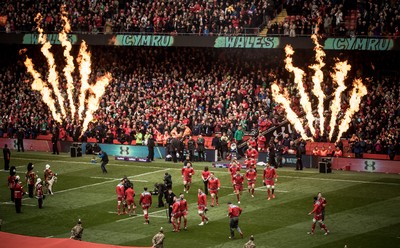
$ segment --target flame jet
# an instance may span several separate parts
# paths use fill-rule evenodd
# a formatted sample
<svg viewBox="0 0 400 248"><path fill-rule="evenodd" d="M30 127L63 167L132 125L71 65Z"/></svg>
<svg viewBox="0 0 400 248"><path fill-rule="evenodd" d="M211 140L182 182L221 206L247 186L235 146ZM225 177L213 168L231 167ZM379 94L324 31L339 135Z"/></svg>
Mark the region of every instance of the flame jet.
<svg viewBox="0 0 400 248"><path fill-rule="evenodd" d="M293 60L292 56L294 52L293 48L289 45L288 44L285 48L286 57L285 61L286 65L285 66L286 70L287 70L294 73L295 77L294 81L299 92L300 96L300 102L302 107L306 114L306 116L311 133L315 136L315 129L313 125L315 119L313 115L312 110L311 104L308 96L303 85L303 83L304 71L297 67L293 67Z"/></svg>

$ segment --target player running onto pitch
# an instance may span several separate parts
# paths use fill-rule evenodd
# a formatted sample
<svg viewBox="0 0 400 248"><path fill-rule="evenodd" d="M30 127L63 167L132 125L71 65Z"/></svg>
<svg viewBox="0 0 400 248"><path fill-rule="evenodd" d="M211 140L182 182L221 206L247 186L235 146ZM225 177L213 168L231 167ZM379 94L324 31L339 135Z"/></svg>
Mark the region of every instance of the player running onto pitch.
<svg viewBox="0 0 400 248"><path fill-rule="evenodd" d="M248 186L248 192L251 193L251 196L254 197L255 185L256 183L257 173L255 169L250 167L251 168L247 170L245 176L247 180Z"/></svg>
<svg viewBox="0 0 400 248"><path fill-rule="evenodd" d="M200 226L204 225L204 220L207 225L209 219L207 218L205 214L207 210L207 201L206 196L201 189L198 189L198 213L202 220L200 224L199 224Z"/></svg>
<svg viewBox="0 0 400 248"><path fill-rule="evenodd" d="M219 206L218 199L218 192L220 188L220 180L216 177L215 176L213 172L212 172L208 181L208 190L211 196L211 207L214 207L214 200L216 200L216 205Z"/></svg>
<svg viewBox="0 0 400 248"><path fill-rule="evenodd" d="M186 199L184 199L184 194L180 194L180 207L179 205L180 211L180 217L178 222L178 226L180 229L181 218L185 219L184 220L184 230L187 230L187 223L188 205Z"/></svg>
<svg viewBox="0 0 400 248"><path fill-rule="evenodd" d="M228 216L230 219L230 234L229 239L233 239L234 237L234 230L236 229L239 233L241 237L242 239L243 237L243 233L241 230L239 226L239 216L241 215L242 211L242 209L238 206L234 205L230 202L228 202Z"/></svg>
<svg viewBox="0 0 400 248"><path fill-rule="evenodd" d="M134 201L135 192L133 188L133 185L129 185L129 186L125 191L125 197L128 210L129 217L130 216L133 214L133 216L136 216L136 205Z"/></svg>
<svg viewBox="0 0 400 248"><path fill-rule="evenodd" d="M234 180L234 176L235 177L237 171L239 171L240 173L241 167L241 166L239 162L238 162L236 158L233 158L231 163L229 165L228 171L229 171L231 176L231 180L232 186L235 192Z"/></svg>
<svg viewBox="0 0 400 248"><path fill-rule="evenodd" d="M180 198L174 197L174 202L172 206L171 221L172 226L173 224L173 232L179 232L180 228L180 220L179 222L180 216Z"/></svg>
<svg viewBox="0 0 400 248"><path fill-rule="evenodd" d="M266 167L264 170L263 176L264 184L267 188L268 196L268 200L272 199L271 198L271 190L272 192L272 198L275 198L274 190L275 190L274 184L277 179L277 174L275 168L271 167L269 163L267 163Z"/></svg>
<svg viewBox="0 0 400 248"><path fill-rule="evenodd" d="M139 203L141 206L143 210L144 220L145 218L145 223L143 224L149 224L149 217L148 210L151 206L152 202L152 197L151 193L147 191L149 189L146 187L144 187L144 192L141 193Z"/></svg>
<svg viewBox="0 0 400 248"><path fill-rule="evenodd" d="M234 185L234 192L236 195L238 202L239 205L240 203L240 196L242 195L243 187L244 178L243 175L240 174L240 171L236 171L236 174L233 179Z"/></svg>
<svg viewBox="0 0 400 248"><path fill-rule="evenodd" d="M181 172L183 179L184 190L187 194L189 192L190 186L192 182L192 177L195 173L194 169L192 167L191 163L189 162L188 161L187 165L182 168Z"/></svg>
<svg viewBox="0 0 400 248"><path fill-rule="evenodd" d="M314 214L313 222L311 232L309 232L307 233L313 235L314 233L315 228L317 221L319 224L320 228L324 230L325 231L325 235L329 235L329 231L323 221L323 213L322 215L323 209L323 201L320 194L319 193L317 197L314 197L314 207L313 209L308 215Z"/></svg>
<svg viewBox="0 0 400 248"><path fill-rule="evenodd" d="M121 213L121 202L122 204L123 210L123 214L126 214L124 200L125 200L125 196L124 179L121 179L119 184L116 186L117 202L117 212L119 216Z"/></svg>

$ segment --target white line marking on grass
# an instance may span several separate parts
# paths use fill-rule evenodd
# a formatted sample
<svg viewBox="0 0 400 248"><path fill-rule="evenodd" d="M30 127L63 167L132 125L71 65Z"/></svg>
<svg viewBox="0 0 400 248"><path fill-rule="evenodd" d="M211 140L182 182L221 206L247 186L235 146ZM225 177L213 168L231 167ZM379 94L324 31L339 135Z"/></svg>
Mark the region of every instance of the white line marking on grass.
<svg viewBox="0 0 400 248"><path fill-rule="evenodd" d="M100 163L94 164L89 161L88 162L76 161L57 160L53 160L29 158L14 158L12 159L18 160L37 161L45 161L46 163L55 162L68 163L72 164L89 165L93 166L93 165L97 166L96 165L100 166ZM147 166L140 165L136 165L133 167L138 168L144 168L155 169L159 169L162 167L151 166L145 165ZM134 163L124 164L119 164L109 163L106 165L125 167L132 167L132 164ZM182 170L179 168L172 168L170 169L177 170ZM21 167L26 167L24 166L18 166Z"/></svg>
<svg viewBox="0 0 400 248"><path fill-rule="evenodd" d="M328 178L322 178L306 177L288 176L280 176L278 177L286 178L290 178L310 180L330 181L340 182L359 183L371 184L386 185L390 185L399 186L400 184L398 183L391 183L381 182L369 181L351 180L344 179Z"/></svg>
<svg viewBox="0 0 400 248"><path fill-rule="evenodd" d="M267 191L266 186L259 186L261 187L256 187L255 190L258 191ZM276 192L287 193L290 191L280 190L275 189ZM232 187L226 186L221 186L221 188L233 189ZM247 188L243 188L243 192L247 191L249 189Z"/></svg>
<svg viewBox="0 0 400 248"><path fill-rule="evenodd" d="M143 217L143 214L137 214L139 215L123 219L118 220L115 222L120 222L132 219L139 217ZM167 211L164 209L162 210L160 210L149 213L150 218L151 217L162 218L161 216L153 216L152 214L163 212ZM166 219L166 216L165 217Z"/></svg>
<svg viewBox="0 0 400 248"><path fill-rule="evenodd" d="M2 202L2 204L7 205L14 205L15 203L10 201L8 202ZM38 205L32 204L24 204L26 203L22 204L22 206L31 206L35 207Z"/></svg>
<svg viewBox="0 0 400 248"><path fill-rule="evenodd" d="M117 178L113 178L103 177L91 177L89 178L96 179L101 179L114 180L119 180Z"/></svg>
<svg viewBox="0 0 400 248"><path fill-rule="evenodd" d="M120 180L120 178L115 178L99 177L91 177L89 178L96 179L100 179L115 180ZM147 180L133 179L135 180L131 180L131 181L138 182L148 182Z"/></svg>
<svg viewBox="0 0 400 248"><path fill-rule="evenodd" d="M0 170L0 172L9 173L9 170ZM21 168L26 166L16 166L16 168Z"/></svg>
<svg viewBox="0 0 400 248"><path fill-rule="evenodd" d="M118 181L121 179L114 179L110 180L97 183L85 185L78 187L62 190L55 192L55 194L58 193L60 193L72 191L89 187L100 185L116 181ZM150 172L139 174L133 176L129 176L128 178L132 178L139 177L155 173L159 173L160 172L169 170L169 168L165 169Z"/></svg>

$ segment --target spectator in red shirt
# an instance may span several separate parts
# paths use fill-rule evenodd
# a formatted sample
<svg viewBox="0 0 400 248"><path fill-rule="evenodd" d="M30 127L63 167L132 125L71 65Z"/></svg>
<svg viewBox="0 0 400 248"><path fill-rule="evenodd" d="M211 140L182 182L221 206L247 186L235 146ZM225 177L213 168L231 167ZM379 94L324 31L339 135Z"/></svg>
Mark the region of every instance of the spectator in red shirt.
<svg viewBox="0 0 400 248"><path fill-rule="evenodd" d="M342 152L338 146L337 145L333 153L334 157L342 157L343 153L342 155Z"/></svg>
<svg viewBox="0 0 400 248"><path fill-rule="evenodd" d="M258 135L257 142L258 151L263 151L265 150L265 146L266 140L265 136L261 133Z"/></svg>

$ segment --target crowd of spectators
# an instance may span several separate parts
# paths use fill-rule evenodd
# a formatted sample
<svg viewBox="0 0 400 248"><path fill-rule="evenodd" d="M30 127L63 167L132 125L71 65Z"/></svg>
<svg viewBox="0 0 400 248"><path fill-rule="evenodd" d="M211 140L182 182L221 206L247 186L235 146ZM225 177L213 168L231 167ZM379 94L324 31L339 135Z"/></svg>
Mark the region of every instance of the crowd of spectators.
<svg viewBox="0 0 400 248"><path fill-rule="evenodd" d="M346 1L314 0L305 1L303 0L286 0L283 8L287 10L288 18L281 22L270 22L268 25L268 34L276 34L294 37L295 36L309 35L315 33L318 26L318 33L328 36L343 36L350 35L379 37L384 36L399 37L400 19L400 1L396 0L360 1Z"/></svg>
<svg viewBox="0 0 400 248"><path fill-rule="evenodd" d="M239 126L248 134L257 134L286 121L284 109L273 101L270 90L270 84L277 80L282 87L288 90L294 111L301 116L302 112L293 82L293 75L285 70L282 65L284 59L280 51L238 50L183 48L156 48L149 50L145 48L94 47L92 52L93 70L92 81L107 70L112 73L113 79L101 101L99 110L95 114L95 118L82 138L95 138L101 142L112 143L115 139L122 143L135 141L138 145L151 133L159 138L166 133L174 135L197 135L212 136L216 133L223 133L230 141ZM16 57L18 48L2 48L4 52L11 59L2 62L0 74L0 136L14 137L19 127L25 128L25 138L35 138L40 134L48 134L54 130L55 124L47 107L43 102L39 93L30 89L31 78L22 63L23 57ZM350 129L345 136L349 138L353 134L374 144L378 142L389 145L391 141L398 149L399 141L400 110L399 101L399 81L391 79L379 80L371 78L365 81L369 90L368 96L364 98L359 112L352 120ZM71 137L77 141L81 128L78 122L67 118L60 127L59 136L61 140ZM354 64L352 77L362 75L367 78L369 72L365 66L371 62L353 59L355 63L366 63L362 65ZM46 64L37 47L29 47L28 54L37 65ZM331 95L333 89L327 68L325 72L327 80L323 89L326 95ZM305 88L310 90L312 72L309 68L306 69ZM306 65L312 62L312 54L298 53ZM344 95L341 116L347 108L350 88ZM54 48L58 64L62 64L62 50ZM46 76L46 66L36 68ZM387 152L384 148L380 150L374 147L370 152ZM75 75L76 88L80 88L79 77ZM326 142L326 136L322 136L318 140ZM318 102L312 97L313 106ZM298 138L294 133L291 140ZM69 109L67 101L64 106ZM77 99L78 91L74 91ZM382 64L383 68L390 68Z"/></svg>
<svg viewBox="0 0 400 248"><path fill-rule="evenodd" d="M73 32L96 33L130 32L153 33L172 33L201 34L205 35L214 34L236 34L245 32L247 28L257 28L265 22L267 16L273 17L281 1L273 0L235 1L231 0L215 1L186 0L170 1L165 0L147 1L125 0L86 0L64 1L53 1L47 0L39 1L23 0L19 1L7 0L0 3L0 14L8 17L3 28L5 32L26 31L35 31L35 26L34 18L37 12L41 13L43 17L43 24L45 32L58 32L62 27L59 11L62 5L65 4Z"/></svg>
<svg viewBox="0 0 400 248"><path fill-rule="evenodd" d="M371 36L379 37L380 36L390 36L399 37L400 35L399 31L400 25L400 1L396 0L395 1L383 0L378 1L369 1L359 4L358 7L357 18L356 35Z"/></svg>

